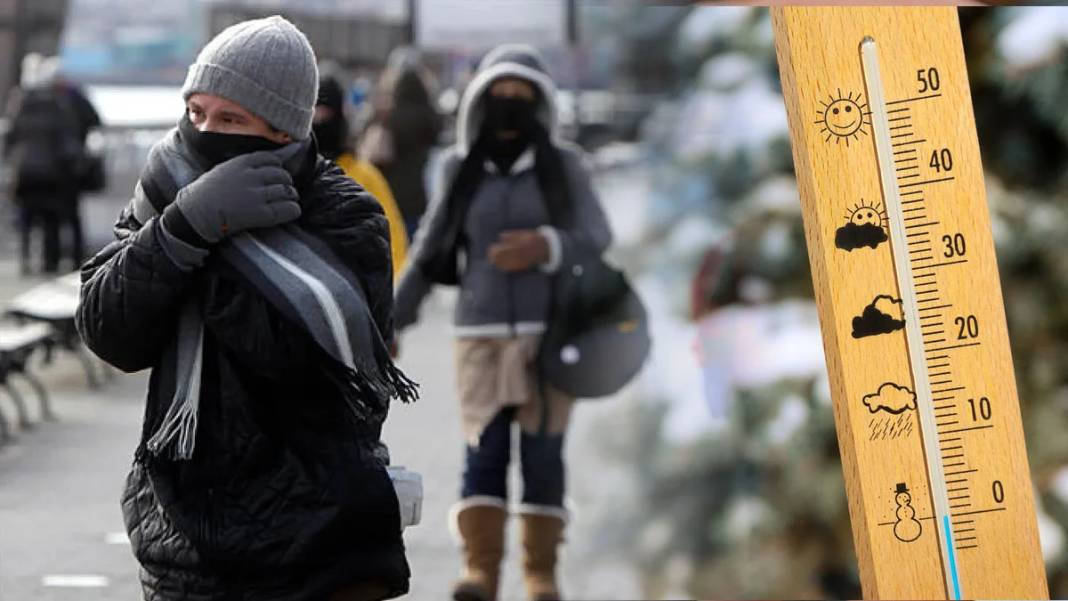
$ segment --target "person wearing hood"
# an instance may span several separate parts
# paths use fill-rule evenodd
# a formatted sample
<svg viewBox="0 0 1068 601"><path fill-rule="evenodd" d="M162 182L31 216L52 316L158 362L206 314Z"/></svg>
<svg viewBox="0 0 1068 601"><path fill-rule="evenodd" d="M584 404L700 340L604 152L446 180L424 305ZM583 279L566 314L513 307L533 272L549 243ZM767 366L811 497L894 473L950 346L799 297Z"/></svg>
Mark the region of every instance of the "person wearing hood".
<svg viewBox="0 0 1068 601"><path fill-rule="evenodd" d="M414 401L414 387L392 363L388 351L393 329L389 229L380 204L335 165L318 155L311 134L318 79L315 55L305 35L285 19L277 16L238 23L211 39L190 68L182 90L187 109L178 126L153 147L130 202L115 224L116 239L84 266L76 325L87 345L102 359L128 373L151 368L142 433L122 498L122 510L146 601L368 601L393 598L408 591L410 573L404 550L399 502L387 468L389 455L379 437L391 397Z"/></svg>
<svg viewBox="0 0 1068 601"><path fill-rule="evenodd" d="M82 235L77 203L79 174L84 142L77 113L65 94L55 85L58 66L58 57L45 58L33 52L23 58L21 85L11 96L7 110L11 125L5 135L4 145L5 159L11 163L14 183L13 195L20 212L20 237L21 273L30 274L30 243L32 229L39 227L42 232L42 273L57 274L62 256L61 226L68 225L71 232L71 257L75 269L82 261Z"/></svg>
<svg viewBox="0 0 1068 601"><path fill-rule="evenodd" d="M377 166L387 179L404 219L410 239L413 235L427 207L427 196L424 179L430 151L437 142L441 127L441 119L432 101L429 86L423 74L418 51L402 46L391 53L377 92L376 112L361 141L361 157Z"/></svg>
<svg viewBox="0 0 1068 601"><path fill-rule="evenodd" d="M349 123L344 110L344 92L337 78L325 74L320 79L313 123L313 131L320 154L336 163L350 177L360 184L380 202L389 222L393 273L396 278L403 267L408 246L408 236L404 221L388 183L380 171L370 162L357 158L349 142Z"/></svg>
<svg viewBox="0 0 1068 601"><path fill-rule="evenodd" d="M435 198L418 233L396 293L395 315L398 331L416 323L420 304L435 283L460 286L455 315L457 380L466 453L460 500L454 507L451 519L465 551L465 569L453 592L457 601L496 600L508 512L507 478L513 423L519 422L519 446L524 488L517 510L520 522L525 582L532 600L558 599L560 595L555 575L557 556L568 514L564 507L565 479L562 451L572 400L539 378L535 358L549 317L553 277L573 253L603 253L611 241L611 233L579 149L556 139L555 86L539 53L524 45L504 45L488 53L461 98L456 145L444 152Z"/></svg>

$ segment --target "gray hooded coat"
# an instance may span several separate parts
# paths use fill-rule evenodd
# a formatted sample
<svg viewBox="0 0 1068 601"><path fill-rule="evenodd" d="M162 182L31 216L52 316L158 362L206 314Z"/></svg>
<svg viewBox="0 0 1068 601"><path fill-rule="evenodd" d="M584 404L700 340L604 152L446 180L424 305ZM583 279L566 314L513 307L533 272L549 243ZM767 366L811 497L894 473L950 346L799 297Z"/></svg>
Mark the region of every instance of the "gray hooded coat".
<svg viewBox="0 0 1068 601"><path fill-rule="evenodd" d="M491 161L486 161L484 177L472 199L463 223L466 245L460 272L460 294L454 317L457 335L496 337L543 333L549 310L552 276L580 240L584 247L604 252L613 237L593 188L581 149L556 139L557 120L556 89L539 54L530 47L506 44L487 54L461 99L457 123L457 144L445 151L434 185L434 198L418 232L408 262L397 288L394 311L398 331L418 321L418 308L433 284L421 268L428 256L440 250L448 225L447 195L459 168L477 138L483 122L485 94L493 82L504 77L525 79L541 91L536 117L550 134L563 162L570 192L573 220L569 230L550 226L550 216L535 174L533 149L528 147L507 173L501 173ZM546 263L525 272L505 273L488 261L488 250L504 230L537 229L547 237L551 255Z"/></svg>

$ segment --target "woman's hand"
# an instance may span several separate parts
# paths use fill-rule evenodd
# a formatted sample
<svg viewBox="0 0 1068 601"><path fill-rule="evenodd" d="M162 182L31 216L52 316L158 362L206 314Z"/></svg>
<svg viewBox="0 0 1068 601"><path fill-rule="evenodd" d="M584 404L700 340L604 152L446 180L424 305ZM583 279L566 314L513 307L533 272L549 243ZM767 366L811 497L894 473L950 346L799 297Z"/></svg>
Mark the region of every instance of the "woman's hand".
<svg viewBox="0 0 1068 601"><path fill-rule="evenodd" d="M549 259L549 243L543 235L535 229L526 230L512 230L501 232L497 242L489 247L488 258L498 269L507 272L516 272L525 271L545 262Z"/></svg>

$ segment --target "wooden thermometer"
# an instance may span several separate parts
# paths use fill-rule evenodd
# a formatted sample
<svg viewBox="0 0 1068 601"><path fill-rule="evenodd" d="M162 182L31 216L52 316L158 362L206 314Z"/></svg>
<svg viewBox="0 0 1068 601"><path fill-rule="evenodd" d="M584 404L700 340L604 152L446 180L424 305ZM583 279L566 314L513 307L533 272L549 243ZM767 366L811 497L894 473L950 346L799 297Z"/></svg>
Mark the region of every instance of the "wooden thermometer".
<svg viewBox="0 0 1068 601"><path fill-rule="evenodd" d="M1034 504L958 18L955 8L785 8L772 9L776 46L788 116L808 248L822 330L856 551L865 598L933 599L1048 597Z"/></svg>

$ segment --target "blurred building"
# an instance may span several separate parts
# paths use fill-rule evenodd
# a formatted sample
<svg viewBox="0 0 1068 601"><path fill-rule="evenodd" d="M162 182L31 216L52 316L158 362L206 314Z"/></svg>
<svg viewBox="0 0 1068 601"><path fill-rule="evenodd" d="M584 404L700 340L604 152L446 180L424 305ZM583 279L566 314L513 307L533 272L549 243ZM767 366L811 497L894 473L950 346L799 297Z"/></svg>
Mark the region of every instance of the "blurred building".
<svg viewBox="0 0 1068 601"><path fill-rule="evenodd" d="M297 7L303 12L322 15L357 15L372 16L384 21L400 21L406 18L408 11L408 4L410 0L301 0L297 2L290 0L205 0L209 3L223 3L233 6L237 5L254 8L260 11L267 11L271 14L285 11Z"/></svg>
<svg viewBox="0 0 1068 601"><path fill-rule="evenodd" d="M184 78L189 65L202 45L225 27L243 20L277 14L287 17L307 33L321 59L334 61L353 70L380 68L391 48L409 41L408 0L198 0L172 0L147 4L141 0L69 0L71 5L62 42L63 70L69 77L84 83L114 85L179 85Z"/></svg>
<svg viewBox="0 0 1068 601"><path fill-rule="evenodd" d="M9 91L19 80L21 62L26 53L35 52L45 55L54 55L58 53L60 39L69 4L68 0L0 0L0 101L5 102Z"/></svg>
<svg viewBox="0 0 1068 601"><path fill-rule="evenodd" d="M239 2L210 2L207 6L207 28L205 39L209 39L230 25L246 20L278 13L290 20L307 35L320 60L331 60L343 67L355 71L368 69L377 70L383 66L391 50L409 42L411 34L405 4L399 2L358 0L320 0L297 3L278 0L247 0Z"/></svg>
<svg viewBox="0 0 1068 601"><path fill-rule="evenodd" d="M62 46L62 60L64 73L78 81L97 84L139 84L174 85L181 82L203 40L202 0L170 0L166 2L146 3L141 0L71 0Z"/></svg>

